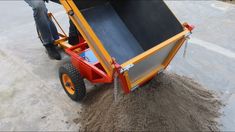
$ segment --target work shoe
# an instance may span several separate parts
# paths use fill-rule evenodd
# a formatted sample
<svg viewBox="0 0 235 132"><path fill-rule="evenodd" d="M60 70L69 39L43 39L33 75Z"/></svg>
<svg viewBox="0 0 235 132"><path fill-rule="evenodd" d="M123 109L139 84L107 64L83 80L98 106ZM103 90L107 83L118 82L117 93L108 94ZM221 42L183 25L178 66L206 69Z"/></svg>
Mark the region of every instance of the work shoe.
<svg viewBox="0 0 235 132"><path fill-rule="evenodd" d="M74 45L79 44L80 40L79 42L79 36L75 35L76 36L69 36L68 41L69 44Z"/></svg>
<svg viewBox="0 0 235 132"><path fill-rule="evenodd" d="M46 51L49 57L49 58L59 60L61 60L61 56L59 52L57 50L53 44L47 44L46 46L45 44Z"/></svg>

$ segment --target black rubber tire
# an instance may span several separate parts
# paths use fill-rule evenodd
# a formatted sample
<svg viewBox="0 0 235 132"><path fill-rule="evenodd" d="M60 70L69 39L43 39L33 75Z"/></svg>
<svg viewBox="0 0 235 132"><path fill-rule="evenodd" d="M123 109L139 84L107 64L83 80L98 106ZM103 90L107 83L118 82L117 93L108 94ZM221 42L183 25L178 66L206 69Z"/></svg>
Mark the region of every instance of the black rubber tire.
<svg viewBox="0 0 235 132"><path fill-rule="evenodd" d="M82 101L82 100L86 95L86 89L85 84L83 78L80 74L78 70L70 63L65 63L67 64L62 65L59 70L59 75L61 83L65 91L70 98L75 101ZM67 74L71 79L71 80L74 85L75 91L73 95L68 92L65 87L65 84L63 84L62 76L63 74Z"/></svg>

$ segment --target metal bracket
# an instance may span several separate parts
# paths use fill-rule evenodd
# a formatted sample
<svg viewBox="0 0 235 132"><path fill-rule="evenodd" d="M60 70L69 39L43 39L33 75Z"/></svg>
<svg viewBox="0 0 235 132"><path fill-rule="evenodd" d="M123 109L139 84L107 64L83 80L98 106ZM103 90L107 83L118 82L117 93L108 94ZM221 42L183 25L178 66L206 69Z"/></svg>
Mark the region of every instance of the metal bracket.
<svg viewBox="0 0 235 132"><path fill-rule="evenodd" d="M188 39L190 39L190 37L192 33L190 32L186 34L185 33L185 38Z"/></svg>
<svg viewBox="0 0 235 132"><path fill-rule="evenodd" d="M128 64L130 65L125 66L127 67L121 68L120 73L124 73L125 71L129 71L130 68L134 67L134 64Z"/></svg>
<svg viewBox="0 0 235 132"><path fill-rule="evenodd" d="M74 11L72 10L70 10L67 12L69 16L73 16L74 15Z"/></svg>

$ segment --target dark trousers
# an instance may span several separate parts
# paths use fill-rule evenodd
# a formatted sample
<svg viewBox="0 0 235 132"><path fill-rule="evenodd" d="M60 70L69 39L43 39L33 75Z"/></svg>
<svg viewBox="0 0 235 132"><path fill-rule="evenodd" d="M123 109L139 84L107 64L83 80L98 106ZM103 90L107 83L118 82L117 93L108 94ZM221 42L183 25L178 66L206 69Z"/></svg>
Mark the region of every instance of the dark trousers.
<svg viewBox="0 0 235 132"><path fill-rule="evenodd" d="M28 5L32 7L33 11L34 19L37 27L41 34L44 46L45 45L50 44L52 43L59 38L57 30L55 25L54 24L50 19L47 14L48 11L46 7L45 2L44 0L25 0L28 4ZM96 5L101 4L107 1L108 0L74 0L75 3L80 10L82 10ZM70 19L69 35L70 37L74 36L78 36L80 34L77 30L75 26ZM60 4L59 1L60 0L50 0L53 2Z"/></svg>
<svg viewBox="0 0 235 132"><path fill-rule="evenodd" d="M83 10L88 8L102 4L109 1L110 0L74 0L74 2L78 8L79 10ZM70 20L69 24L70 22L69 32L69 36L76 36L80 35L80 34L71 20ZM50 0L50 1L60 4L59 0Z"/></svg>
<svg viewBox="0 0 235 132"><path fill-rule="evenodd" d="M69 30L69 36L71 37L75 36L79 36L80 34L78 30L77 30L75 26L71 20L69 20L70 25ZM59 0L50 0L50 1L60 4ZM76 1L78 0L74 0Z"/></svg>

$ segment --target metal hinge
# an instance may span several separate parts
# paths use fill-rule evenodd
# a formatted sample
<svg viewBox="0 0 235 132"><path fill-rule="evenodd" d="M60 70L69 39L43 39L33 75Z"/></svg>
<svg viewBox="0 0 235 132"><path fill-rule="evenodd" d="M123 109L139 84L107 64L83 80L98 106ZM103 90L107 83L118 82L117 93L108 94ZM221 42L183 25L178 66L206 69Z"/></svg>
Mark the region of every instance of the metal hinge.
<svg viewBox="0 0 235 132"><path fill-rule="evenodd" d="M130 68L134 67L134 64L128 64L130 65L125 66L127 67L121 68L120 73L124 73L125 71L129 71Z"/></svg>

